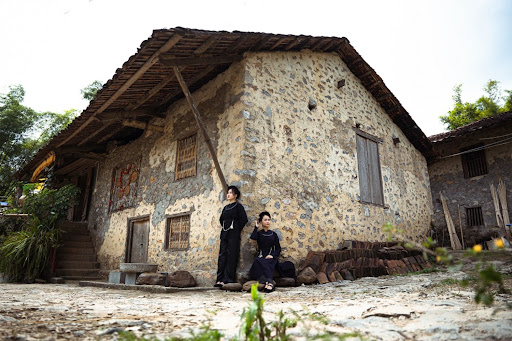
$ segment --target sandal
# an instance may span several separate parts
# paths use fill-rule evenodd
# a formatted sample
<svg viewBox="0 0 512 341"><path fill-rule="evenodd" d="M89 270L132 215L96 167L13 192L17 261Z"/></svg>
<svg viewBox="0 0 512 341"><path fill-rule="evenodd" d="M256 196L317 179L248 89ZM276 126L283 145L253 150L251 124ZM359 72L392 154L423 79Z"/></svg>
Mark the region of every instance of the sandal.
<svg viewBox="0 0 512 341"><path fill-rule="evenodd" d="M273 292L275 289L274 285L271 283L267 282L265 285L264 289L263 287L263 292L268 293Z"/></svg>
<svg viewBox="0 0 512 341"><path fill-rule="evenodd" d="M214 283L214 287L219 287L220 288L224 286L224 282L219 281L219 283L218 281L215 285Z"/></svg>

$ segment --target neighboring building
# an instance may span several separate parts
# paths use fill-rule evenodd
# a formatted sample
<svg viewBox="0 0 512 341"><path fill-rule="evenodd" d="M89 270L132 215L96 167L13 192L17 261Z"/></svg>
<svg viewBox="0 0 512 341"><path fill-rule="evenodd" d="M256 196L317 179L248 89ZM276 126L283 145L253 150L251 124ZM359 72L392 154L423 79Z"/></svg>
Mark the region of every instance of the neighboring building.
<svg viewBox="0 0 512 341"><path fill-rule="evenodd" d="M190 270L201 285L213 283L217 262L220 211L224 204L223 186L207 145L171 66L179 66L203 121L227 183L239 186L250 221L243 234L240 270L247 270L254 256L254 247L248 240L256 215L266 209L273 215L273 228L282 239L283 257L299 264L310 250L331 250L339 248L344 240L385 241L387 236L381 226L388 221L404 229L409 237L420 240L428 233L432 212L431 197L426 158L433 156L432 145L373 69L366 63L345 38L334 38L235 32L215 32L177 28L156 31L106 84L89 106L70 126L51 141L23 171L28 177L50 152L55 152L54 179L77 183L82 188L83 198L71 218L88 222L103 269L115 269L123 262L158 262L160 271Z"/></svg>
<svg viewBox="0 0 512 341"><path fill-rule="evenodd" d="M504 233L498 227L493 199L490 188L491 182L496 188L500 180L504 182L507 188L507 202L512 204L512 112L508 112L484 119L448 132L429 137L440 156L430 163L429 168L430 180L434 205L433 228L436 235L436 239L445 245L450 245L446 222L440 199L440 191L447 199L448 207L460 240L461 238L460 228L462 224L463 237L466 247L487 241Z"/></svg>

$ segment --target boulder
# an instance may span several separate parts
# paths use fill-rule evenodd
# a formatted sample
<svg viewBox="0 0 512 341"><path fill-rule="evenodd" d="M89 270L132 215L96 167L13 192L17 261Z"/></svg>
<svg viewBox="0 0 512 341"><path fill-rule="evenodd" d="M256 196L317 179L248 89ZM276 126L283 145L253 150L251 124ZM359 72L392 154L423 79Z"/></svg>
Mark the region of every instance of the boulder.
<svg viewBox="0 0 512 341"><path fill-rule="evenodd" d="M275 278L276 286L279 287L294 287L297 285L295 279L290 277L285 277L281 278Z"/></svg>
<svg viewBox="0 0 512 341"><path fill-rule="evenodd" d="M222 288L223 290L232 291L241 291L243 288L242 284L236 282L234 283L228 283L223 285Z"/></svg>
<svg viewBox="0 0 512 341"><path fill-rule="evenodd" d="M194 287L197 285L195 280L193 276L187 271L177 271L169 275L169 286L174 287L184 288L185 287Z"/></svg>
<svg viewBox="0 0 512 341"><path fill-rule="evenodd" d="M305 284L311 284L316 282L317 280L317 276L314 270L310 267L305 267L299 274L297 278L297 282L300 284L304 283Z"/></svg>
<svg viewBox="0 0 512 341"><path fill-rule="evenodd" d="M144 272L137 277L136 282L137 285L165 285L166 278L165 275L159 273L153 272Z"/></svg>

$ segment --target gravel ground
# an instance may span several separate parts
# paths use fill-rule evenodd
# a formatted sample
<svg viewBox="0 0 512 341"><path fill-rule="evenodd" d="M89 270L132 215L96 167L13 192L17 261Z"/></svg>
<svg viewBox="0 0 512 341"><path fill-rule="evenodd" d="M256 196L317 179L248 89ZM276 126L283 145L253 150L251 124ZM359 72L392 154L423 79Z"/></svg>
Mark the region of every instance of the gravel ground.
<svg viewBox="0 0 512 341"><path fill-rule="evenodd" d="M329 331L340 335L357 332L366 340L512 340L512 310L506 310L506 304L512 304L512 294L497 295L495 305L491 308L475 304L473 300L474 292L469 288L446 284L446 279L463 279L467 274L460 272L439 272L402 276L387 276L319 285L279 288L273 293L265 294L264 317L267 322L275 320L280 309L290 317L294 316L294 312L302 316L300 324L289 331L299 339L306 339L307 334L313 335L321 331ZM130 331L136 335L163 340L171 336L186 336L208 322L228 338L238 335L241 314L251 301L250 293L217 290L185 291L174 293L150 293L133 290L120 290L78 286L77 281L64 284L0 284L0 340L119 340L118 330ZM323 326L311 316L326 316L327 325ZM510 261L497 264L510 273ZM506 287L512 290L512 279L507 275Z"/></svg>

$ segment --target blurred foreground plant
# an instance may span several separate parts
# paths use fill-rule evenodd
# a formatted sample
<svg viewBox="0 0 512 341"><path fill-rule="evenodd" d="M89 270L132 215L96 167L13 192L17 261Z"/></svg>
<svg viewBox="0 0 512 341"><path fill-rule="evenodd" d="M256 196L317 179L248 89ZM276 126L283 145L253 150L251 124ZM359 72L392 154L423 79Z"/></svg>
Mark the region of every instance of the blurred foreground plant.
<svg viewBox="0 0 512 341"><path fill-rule="evenodd" d="M493 305L495 292L500 293L506 293L509 291L505 288L502 276L496 269L483 258L482 249L482 245L478 244L470 248L466 249L464 256L476 261L475 270L476 274L475 287L475 295L474 299L476 303L482 303L487 306ZM388 235L388 241L396 240L403 244L404 247L410 249L418 249L422 251L425 259L429 256L435 257L436 263L447 266L450 271L461 270L462 264L454 264L452 255L449 254L446 248L436 246L436 242L429 237L422 243L415 242L405 237L404 231L395 227L389 222L383 225L384 230ZM494 242L496 249L503 249L504 245L503 240L497 238ZM468 285L469 281L462 281L462 285Z"/></svg>

